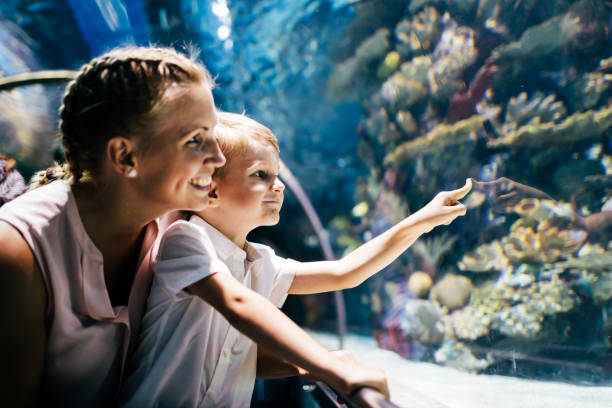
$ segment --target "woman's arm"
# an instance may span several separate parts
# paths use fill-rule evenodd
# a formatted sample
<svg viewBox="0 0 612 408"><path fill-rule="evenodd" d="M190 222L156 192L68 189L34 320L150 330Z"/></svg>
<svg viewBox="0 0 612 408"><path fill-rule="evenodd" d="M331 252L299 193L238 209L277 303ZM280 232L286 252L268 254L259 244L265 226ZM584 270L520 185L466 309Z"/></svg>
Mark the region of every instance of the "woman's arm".
<svg viewBox="0 0 612 408"><path fill-rule="evenodd" d="M41 382L46 342L45 317L45 307L48 299L41 272L29 247L21 235L10 225L0 221L0 304L0 320L4 325L0 339L1 366L2 376L0 386L2 398L1 403L6 406L36 406Z"/></svg>
<svg viewBox="0 0 612 408"><path fill-rule="evenodd" d="M264 297L244 286L229 274L216 273L197 282L189 287L190 292L198 296L215 308L228 320L230 324L249 337L279 360L288 362L298 367L302 367L314 376L321 379L347 395L360 386L368 386L377 389L385 395L389 395L385 376L381 369L365 367L354 362L348 361L328 351L314 340Z"/></svg>
<svg viewBox="0 0 612 408"><path fill-rule="evenodd" d="M462 198L470 191L472 183L470 178L462 188L451 191L438 193L434 199L423 208L401 221L390 229L359 247L340 260L336 261L308 262L301 264L289 290L289 294L309 294L355 287L368 278L388 265L400 255L421 235L432 230L436 226L444 224L448 225L457 217L466 213L466 207L456 201Z"/></svg>

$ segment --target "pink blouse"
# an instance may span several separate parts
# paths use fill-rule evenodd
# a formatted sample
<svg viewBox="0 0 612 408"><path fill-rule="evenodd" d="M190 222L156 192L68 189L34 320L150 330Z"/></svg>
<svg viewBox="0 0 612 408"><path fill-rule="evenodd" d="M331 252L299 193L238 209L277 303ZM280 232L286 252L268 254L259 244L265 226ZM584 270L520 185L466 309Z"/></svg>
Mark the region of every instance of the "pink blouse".
<svg viewBox="0 0 612 408"><path fill-rule="evenodd" d="M127 306L112 307L104 280L102 255L88 236L81 221L70 185L63 181L55 181L18 197L0 208L0 220L8 223L18 230L29 245L41 269L49 299L47 311L47 342L40 400L47 405L101 407L109 406L116 397L124 370L127 356L137 338L137 332L151 281L151 262L156 255L160 225L160 220L150 223L146 230L137 270Z"/></svg>

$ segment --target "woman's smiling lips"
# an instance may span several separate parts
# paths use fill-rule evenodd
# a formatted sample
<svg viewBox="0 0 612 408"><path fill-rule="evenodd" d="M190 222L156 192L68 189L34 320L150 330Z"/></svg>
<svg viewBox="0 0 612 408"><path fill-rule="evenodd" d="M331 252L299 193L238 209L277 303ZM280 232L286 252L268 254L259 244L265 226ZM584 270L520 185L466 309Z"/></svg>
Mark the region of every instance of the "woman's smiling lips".
<svg viewBox="0 0 612 408"><path fill-rule="evenodd" d="M200 190L204 191L209 189L212 180L211 176L201 176L203 177L198 177L192 178L189 182L192 186Z"/></svg>

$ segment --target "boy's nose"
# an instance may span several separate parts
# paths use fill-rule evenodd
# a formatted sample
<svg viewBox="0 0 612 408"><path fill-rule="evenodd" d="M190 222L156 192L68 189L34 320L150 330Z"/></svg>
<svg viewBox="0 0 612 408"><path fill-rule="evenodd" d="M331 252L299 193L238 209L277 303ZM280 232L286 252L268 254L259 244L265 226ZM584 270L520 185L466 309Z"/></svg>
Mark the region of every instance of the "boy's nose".
<svg viewBox="0 0 612 408"><path fill-rule="evenodd" d="M280 192L284 191L285 187L285 184L281 181L279 177L276 177L273 185L272 188L274 191L278 191Z"/></svg>

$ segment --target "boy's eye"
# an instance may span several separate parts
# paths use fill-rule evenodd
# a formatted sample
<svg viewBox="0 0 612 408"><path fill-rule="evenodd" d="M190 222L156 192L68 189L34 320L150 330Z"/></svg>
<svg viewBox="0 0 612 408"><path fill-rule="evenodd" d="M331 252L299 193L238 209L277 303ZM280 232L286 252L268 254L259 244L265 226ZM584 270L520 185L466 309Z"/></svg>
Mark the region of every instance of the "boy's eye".
<svg viewBox="0 0 612 408"><path fill-rule="evenodd" d="M261 170L253 173L254 176L263 179L267 179L267 173L265 171L261 171Z"/></svg>

